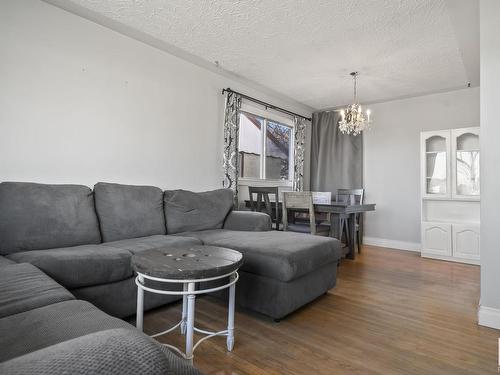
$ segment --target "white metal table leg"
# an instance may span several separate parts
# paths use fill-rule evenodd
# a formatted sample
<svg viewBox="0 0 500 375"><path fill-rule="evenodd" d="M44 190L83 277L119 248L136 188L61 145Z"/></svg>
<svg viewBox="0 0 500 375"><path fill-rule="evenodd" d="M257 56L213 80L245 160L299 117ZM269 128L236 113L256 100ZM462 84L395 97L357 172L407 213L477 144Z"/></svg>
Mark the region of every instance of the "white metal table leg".
<svg viewBox="0 0 500 375"><path fill-rule="evenodd" d="M144 292L146 291L154 293L170 295L183 295L182 320L167 330L154 334L150 337L157 337L171 332L180 327L182 333L185 337L185 354L174 346L165 343L163 345L176 351L184 357L189 363L193 364L194 350L205 340L217 336L227 336L227 350L232 352L234 345L234 326L235 304L235 291L236 283L239 277L237 272L233 270L233 273L217 276L212 278L183 280L169 279L162 279L138 273L136 283L138 287L137 296L136 327L143 332L144 308ZM229 288L229 296L227 325L227 329L219 332L214 332L201 329L195 327L195 305L196 295L209 293L224 289ZM167 290L156 289L145 285L145 278L161 282L170 283L182 283L184 288L182 292L177 289L171 291ZM226 279L229 278L229 283L212 288L202 289L197 290L196 286L198 282L211 281L217 279ZM194 331L206 335L195 343L194 340Z"/></svg>
<svg viewBox="0 0 500 375"><path fill-rule="evenodd" d="M192 363L193 359L193 341L194 325L195 303L195 294L188 294L195 291L195 283L193 282L188 283L187 308L186 343L186 359Z"/></svg>
<svg viewBox="0 0 500 375"><path fill-rule="evenodd" d="M182 317L180 329L181 329L181 334L185 335L186 333L186 329L187 309L187 295L185 294L183 295L182 312ZM188 288L188 283L184 283L183 286L183 291L186 292L187 292Z"/></svg>
<svg viewBox="0 0 500 375"><path fill-rule="evenodd" d="M138 286L137 291L137 300L136 321L136 326L138 330L143 331L143 315L144 309L143 305L144 297L144 292L142 288ZM145 283L144 282L144 278L140 275L138 275L138 279L141 284Z"/></svg>
<svg viewBox="0 0 500 375"><path fill-rule="evenodd" d="M227 339L227 347L228 351L232 351L234 344L234 324L235 302L235 283L229 287L229 295L228 316ZM236 278L235 273L229 277L231 282Z"/></svg>

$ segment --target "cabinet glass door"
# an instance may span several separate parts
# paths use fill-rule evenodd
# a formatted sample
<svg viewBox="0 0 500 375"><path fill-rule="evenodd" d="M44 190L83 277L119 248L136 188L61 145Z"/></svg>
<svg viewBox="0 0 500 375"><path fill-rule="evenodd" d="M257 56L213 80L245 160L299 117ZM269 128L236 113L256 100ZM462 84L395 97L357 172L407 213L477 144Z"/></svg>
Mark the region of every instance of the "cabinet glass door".
<svg viewBox="0 0 500 375"><path fill-rule="evenodd" d="M455 138L456 144L456 185L455 187L457 195L464 196L480 196L480 173L479 162L480 158L479 147L479 137L477 134L465 133Z"/></svg>
<svg viewBox="0 0 500 375"><path fill-rule="evenodd" d="M425 141L425 158L426 170L425 168L426 176L426 193L430 195L440 195L447 194L447 145L446 138L437 135L429 138Z"/></svg>

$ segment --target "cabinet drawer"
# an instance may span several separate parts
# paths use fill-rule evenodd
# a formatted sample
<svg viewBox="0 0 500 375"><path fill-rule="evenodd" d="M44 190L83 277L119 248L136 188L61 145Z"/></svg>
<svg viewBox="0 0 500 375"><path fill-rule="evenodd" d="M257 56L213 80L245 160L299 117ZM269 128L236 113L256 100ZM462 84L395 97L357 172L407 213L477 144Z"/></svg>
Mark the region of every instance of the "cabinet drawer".
<svg viewBox="0 0 500 375"><path fill-rule="evenodd" d="M424 222L422 224L422 241L423 247L422 252L436 255L447 256L452 256L452 231L451 224L444 223Z"/></svg>
<svg viewBox="0 0 500 375"><path fill-rule="evenodd" d="M452 228L453 234L453 256L458 258L479 260L480 256L480 225L462 224L453 224Z"/></svg>

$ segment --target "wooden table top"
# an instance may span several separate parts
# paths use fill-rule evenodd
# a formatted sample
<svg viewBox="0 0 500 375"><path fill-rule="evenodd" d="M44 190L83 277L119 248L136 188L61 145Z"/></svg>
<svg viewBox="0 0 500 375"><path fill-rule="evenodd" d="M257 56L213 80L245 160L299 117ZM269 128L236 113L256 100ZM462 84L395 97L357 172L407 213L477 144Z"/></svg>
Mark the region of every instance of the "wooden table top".
<svg viewBox="0 0 500 375"><path fill-rule="evenodd" d="M221 276L237 270L243 263L243 255L239 252L234 250L221 247L195 245L197 246L175 247L171 247L167 246L142 252L132 256L132 265L134 270L139 273L149 276L166 279L187 280L201 279Z"/></svg>
<svg viewBox="0 0 500 375"><path fill-rule="evenodd" d="M329 203L314 204L315 211L319 212L342 213L348 214L353 213L358 213L362 212L375 211L376 203L351 204L348 202L341 202L333 201ZM250 208L250 200L245 200L245 205ZM276 202L271 201L271 205L275 206ZM279 206L282 206L282 201L278 202ZM298 209L294 209L294 211L301 211Z"/></svg>

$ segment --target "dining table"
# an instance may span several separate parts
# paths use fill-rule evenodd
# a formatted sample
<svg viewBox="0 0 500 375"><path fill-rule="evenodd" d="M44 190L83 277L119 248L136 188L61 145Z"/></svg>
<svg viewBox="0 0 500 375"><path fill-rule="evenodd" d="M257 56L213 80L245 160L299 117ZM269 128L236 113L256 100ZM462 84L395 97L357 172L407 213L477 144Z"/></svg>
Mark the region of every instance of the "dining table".
<svg viewBox="0 0 500 375"><path fill-rule="evenodd" d="M343 215L348 217L348 224L349 236L352 240L348 244L348 251L345 258L354 260L356 255L355 241L356 235L356 215L365 213L366 212L375 211L376 203L362 203L339 201L332 201L329 203L313 203L315 213L325 213L330 214L330 224L332 228L332 236L340 240L341 238L342 232L340 216ZM245 206L248 208L252 208L250 200L245 200ZM282 202L279 200L278 205L279 211L282 212ZM308 210L294 209L295 212L305 212ZM270 202L274 209L276 205L275 200Z"/></svg>

